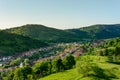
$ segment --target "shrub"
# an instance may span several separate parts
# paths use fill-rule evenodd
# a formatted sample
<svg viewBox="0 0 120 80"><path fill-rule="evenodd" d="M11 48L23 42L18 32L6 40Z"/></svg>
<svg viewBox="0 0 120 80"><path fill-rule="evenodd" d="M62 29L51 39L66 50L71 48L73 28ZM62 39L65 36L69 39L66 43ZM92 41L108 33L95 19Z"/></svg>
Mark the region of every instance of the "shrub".
<svg viewBox="0 0 120 80"><path fill-rule="evenodd" d="M75 64L76 63L74 57L71 55L66 56L63 60L63 62L65 69L68 69L66 70L73 68L73 67Z"/></svg>
<svg viewBox="0 0 120 80"><path fill-rule="evenodd" d="M63 71L64 70L64 66L62 62L62 59L60 58L58 58L52 61L52 72L56 72Z"/></svg>
<svg viewBox="0 0 120 80"><path fill-rule="evenodd" d="M33 66L33 71L36 75L40 76L44 76L48 74L49 72L49 62L48 61L44 61L39 63L38 63Z"/></svg>
<svg viewBox="0 0 120 80"><path fill-rule="evenodd" d="M78 73L83 75L83 77L85 77L89 76L92 71L92 68L95 64L89 62L79 61L78 61L76 65L77 71Z"/></svg>

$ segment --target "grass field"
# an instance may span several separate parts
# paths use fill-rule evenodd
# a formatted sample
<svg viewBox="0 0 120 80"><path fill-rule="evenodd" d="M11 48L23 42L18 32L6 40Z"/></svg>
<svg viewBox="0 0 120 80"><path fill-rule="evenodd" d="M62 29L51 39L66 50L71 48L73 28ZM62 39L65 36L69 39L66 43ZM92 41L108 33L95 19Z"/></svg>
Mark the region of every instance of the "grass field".
<svg viewBox="0 0 120 80"><path fill-rule="evenodd" d="M107 62L107 57L95 56L84 56L77 59L77 61L79 61L83 59L88 59L88 57L90 61L95 63L101 68L104 70L104 74L106 75L106 78L99 78L95 76L91 76L83 77L82 74L78 74L77 69L76 68L69 70L67 70L63 72L55 73L39 79L37 80L120 80L120 64L110 63Z"/></svg>

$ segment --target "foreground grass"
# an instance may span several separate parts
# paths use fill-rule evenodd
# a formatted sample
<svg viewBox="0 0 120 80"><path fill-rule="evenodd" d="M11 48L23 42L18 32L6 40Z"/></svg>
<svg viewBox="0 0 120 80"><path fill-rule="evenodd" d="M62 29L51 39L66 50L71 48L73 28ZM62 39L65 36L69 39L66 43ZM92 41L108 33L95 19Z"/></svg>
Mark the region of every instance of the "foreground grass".
<svg viewBox="0 0 120 80"><path fill-rule="evenodd" d="M103 69L106 76L107 77L109 77L105 79L103 78L99 78L95 76L93 76L83 77L82 74L78 74L76 67L75 69L67 70L63 72L55 73L39 79L37 80L120 80L120 64L108 63L107 61L107 57L95 56L83 56L87 58L89 57L92 62L96 63L99 67ZM78 61L82 60L78 58L77 61Z"/></svg>
<svg viewBox="0 0 120 80"><path fill-rule="evenodd" d="M77 77L79 76L76 72L76 70L74 69L70 69L72 70L68 70L66 71L53 74L52 74L49 76L43 77L45 78L41 78L38 80L73 80Z"/></svg>

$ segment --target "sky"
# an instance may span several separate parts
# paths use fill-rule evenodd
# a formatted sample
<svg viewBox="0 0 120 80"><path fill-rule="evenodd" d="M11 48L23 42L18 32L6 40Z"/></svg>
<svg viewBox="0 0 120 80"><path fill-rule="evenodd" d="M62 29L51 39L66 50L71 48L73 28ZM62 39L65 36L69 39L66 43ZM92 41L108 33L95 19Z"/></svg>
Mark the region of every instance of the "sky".
<svg viewBox="0 0 120 80"><path fill-rule="evenodd" d="M0 29L4 29L8 28L15 27L27 24L40 24L55 28L61 29L78 28L90 25L99 24L119 24L120 22L120 0L0 0Z"/></svg>

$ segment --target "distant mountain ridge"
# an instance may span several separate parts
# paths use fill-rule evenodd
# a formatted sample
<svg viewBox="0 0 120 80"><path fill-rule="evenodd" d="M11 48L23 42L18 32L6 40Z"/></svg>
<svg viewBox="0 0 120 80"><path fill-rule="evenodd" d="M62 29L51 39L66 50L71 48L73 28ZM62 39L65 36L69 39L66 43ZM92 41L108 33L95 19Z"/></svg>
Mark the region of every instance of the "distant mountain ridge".
<svg viewBox="0 0 120 80"><path fill-rule="evenodd" d="M110 25L104 25L100 24L98 25L94 25L86 27L75 29L69 29L68 31L72 32L77 35L79 36L80 34L80 37L82 33L84 37L84 38L95 39L106 39L111 38L120 37L120 24Z"/></svg>
<svg viewBox="0 0 120 80"><path fill-rule="evenodd" d="M9 29L3 30L6 32L20 35L29 37L35 39L45 41L47 41L52 42L50 41L55 42L67 42L71 41L69 42L73 41L77 41L78 40L78 36L73 33L66 31L53 28L47 27L43 25L29 24L25 25L22 25L24 26Z"/></svg>
<svg viewBox="0 0 120 80"><path fill-rule="evenodd" d="M53 42L68 42L79 41L83 39L106 39L111 38L120 37L120 24L108 25L101 24L95 25L90 26L81 28L71 29L63 30L47 27L43 25L29 24L27 25L26 25L19 27L8 29L4 30L5 32L12 33L24 36L27 36L34 39Z"/></svg>

